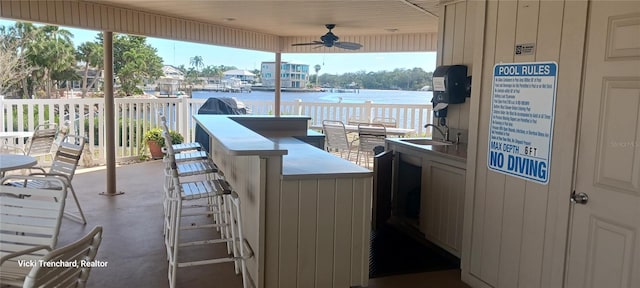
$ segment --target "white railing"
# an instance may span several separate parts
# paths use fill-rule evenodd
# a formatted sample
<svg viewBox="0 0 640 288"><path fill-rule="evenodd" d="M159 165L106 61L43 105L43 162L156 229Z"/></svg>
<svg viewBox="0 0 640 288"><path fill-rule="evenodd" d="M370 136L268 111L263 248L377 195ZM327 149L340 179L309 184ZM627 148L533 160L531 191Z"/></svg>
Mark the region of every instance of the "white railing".
<svg viewBox="0 0 640 288"><path fill-rule="evenodd" d="M38 123L50 122L68 126L70 133L82 135L88 138L89 148L96 163L104 163L105 132L104 134L105 121L104 100L100 98L82 99L4 99L0 96L0 108L3 112L0 122L0 131L32 131ZM181 133L188 142L195 138L195 123L192 117L207 99L173 98L159 98L157 99L115 99L116 137L115 141L117 157L120 161L146 154L143 139L143 134L151 128L159 127L159 113L166 115L170 128ZM346 122L353 118L372 120L377 117L392 118L396 119L399 127L415 129L417 135L424 135L427 131L422 127L427 123L432 123L432 105L376 104L370 101L361 104L345 103L320 103L304 102L299 99L292 102L281 102L281 110L283 115L307 115L311 117L311 125L321 125L323 120L340 120ZM252 114L261 115L273 114L273 102L261 101L244 101L245 105L250 109Z"/></svg>

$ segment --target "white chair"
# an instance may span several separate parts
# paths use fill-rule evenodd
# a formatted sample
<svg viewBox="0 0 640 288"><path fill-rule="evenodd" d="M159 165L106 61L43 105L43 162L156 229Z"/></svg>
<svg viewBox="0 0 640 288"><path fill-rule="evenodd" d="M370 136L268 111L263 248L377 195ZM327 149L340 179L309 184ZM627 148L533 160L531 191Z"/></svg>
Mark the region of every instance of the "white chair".
<svg viewBox="0 0 640 288"><path fill-rule="evenodd" d="M239 197L224 179L212 179L188 181L183 181L179 175L169 134L163 132L166 144L168 169L164 171L171 179L169 187L165 187L166 198L165 211L165 219L166 223L165 242L169 264L168 275L170 287L176 287L177 268L230 262L234 262L236 273L242 273L244 287L247 287L245 259L254 255L243 236ZM189 261L180 258L180 248L201 245L212 245L215 244L226 244L228 251L231 256L211 259L201 259ZM221 229L221 237L216 239L210 239L187 242L181 242L181 230L210 229L214 228ZM185 225L181 224L185 218L215 216L213 224L197 224L195 220Z"/></svg>
<svg viewBox="0 0 640 288"><path fill-rule="evenodd" d="M58 133L58 125L54 123L50 123L46 124L37 125L32 136L29 140L27 147L25 150L25 154L34 157L49 155L53 155L52 154L53 147Z"/></svg>
<svg viewBox="0 0 640 288"><path fill-rule="evenodd" d="M79 223L86 224L87 222L80 204L74 189L72 185L72 181L86 142L86 138L75 135L66 135L62 140L58 147L53 160L51 166L46 173L44 169L37 167L31 169L37 169L43 171L39 173L31 173L30 176L53 177L58 178L64 182L66 189L70 190L75 203L79 211L78 215L65 211L65 216ZM37 178L27 182L27 186L33 188L52 188L49 183L37 180Z"/></svg>
<svg viewBox="0 0 640 288"><path fill-rule="evenodd" d="M19 261L39 260L56 246L67 193L65 182L58 178L44 177L19 176L8 176L0 180L1 189L0 198L0 281L3 285L21 286L31 267L19 265ZM19 186L6 186L7 183L24 183L30 181L39 181L51 187L59 187L55 189L47 189Z"/></svg>
<svg viewBox="0 0 640 288"><path fill-rule="evenodd" d="M367 156L370 155L372 159L373 155L373 149L377 146L385 146L386 131L386 127L380 124L358 124L358 137L359 141L358 148L356 164L360 163L361 156L365 156L366 166L369 167L370 158Z"/></svg>
<svg viewBox="0 0 640 288"><path fill-rule="evenodd" d="M336 150L340 153L340 157L349 160L351 155L352 147L352 142L348 139L344 124L342 121L324 120L322 123L325 136L326 146L327 151ZM343 156L346 151L346 158Z"/></svg>
<svg viewBox="0 0 640 288"><path fill-rule="evenodd" d="M50 287L85 287L91 270L92 266L72 267L44 267L36 264L29 272L24 281L23 288ZM44 256L41 260L47 262L57 262L61 261L70 263L75 262L80 266L82 262L87 263L93 262L95 258L102 239L102 227L98 226L93 228L90 233L78 240L61 248L55 249Z"/></svg>
<svg viewBox="0 0 640 288"><path fill-rule="evenodd" d="M173 149L175 153L182 153L188 151L192 152L187 155L194 157L206 157L206 152L202 151L202 145L197 142L188 142L186 143L172 144ZM165 116L161 114L160 116L162 127L165 132L169 133L169 128Z"/></svg>

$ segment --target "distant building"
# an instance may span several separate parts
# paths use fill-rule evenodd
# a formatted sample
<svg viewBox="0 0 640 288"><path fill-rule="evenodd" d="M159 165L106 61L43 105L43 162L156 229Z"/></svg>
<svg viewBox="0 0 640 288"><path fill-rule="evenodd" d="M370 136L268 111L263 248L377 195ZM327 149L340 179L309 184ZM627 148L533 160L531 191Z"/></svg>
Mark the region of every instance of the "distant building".
<svg viewBox="0 0 640 288"><path fill-rule="evenodd" d="M297 64L285 62L281 62L281 88L306 88L309 78L309 65L305 64ZM275 62L261 62L261 73L263 86L268 87L275 87Z"/></svg>
<svg viewBox="0 0 640 288"><path fill-rule="evenodd" d="M89 68L87 75L87 91L99 91L102 89L103 81L102 74L102 70L98 70L93 68ZM80 80L75 80L71 81L69 88L74 89L82 89L82 80L84 76L84 69L76 69L76 74L79 76ZM92 82L93 86L89 86ZM95 77L97 79L94 81Z"/></svg>
<svg viewBox="0 0 640 288"><path fill-rule="evenodd" d="M243 83L255 83L256 77L256 75L246 70L230 70L223 72L223 75L224 79L230 79L234 78L238 79Z"/></svg>
<svg viewBox="0 0 640 288"><path fill-rule="evenodd" d="M163 65L162 70L164 75L158 78L156 82L157 86L159 90L160 94L175 95L178 93L181 84L184 80L184 74L181 70L174 66L170 65Z"/></svg>

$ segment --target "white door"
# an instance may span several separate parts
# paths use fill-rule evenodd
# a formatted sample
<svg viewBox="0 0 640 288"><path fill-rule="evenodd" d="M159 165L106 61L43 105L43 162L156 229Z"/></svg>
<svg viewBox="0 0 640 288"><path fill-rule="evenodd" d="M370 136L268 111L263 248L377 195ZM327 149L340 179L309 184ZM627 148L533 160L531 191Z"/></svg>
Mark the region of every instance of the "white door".
<svg viewBox="0 0 640 288"><path fill-rule="evenodd" d="M588 197L588 202L573 204L567 264L567 287L583 288L618 287L640 288L640 1L603 1L597 0L590 3L583 95L576 176L576 193L585 193Z"/></svg>

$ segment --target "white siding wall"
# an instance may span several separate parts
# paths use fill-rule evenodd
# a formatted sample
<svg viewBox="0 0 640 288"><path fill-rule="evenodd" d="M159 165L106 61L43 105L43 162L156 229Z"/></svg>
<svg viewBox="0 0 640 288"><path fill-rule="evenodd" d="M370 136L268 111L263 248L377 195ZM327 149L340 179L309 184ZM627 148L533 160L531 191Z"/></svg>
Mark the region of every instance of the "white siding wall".
<svg viewBox="0 0 640 288"><path fill-rule="evenodd" d="M477 1L464 1L442 6L440 14L445 16L440 18L440 24L439 31L442 31L438 49L437 66L446 65L466 65L468 68L468 75L472 75L473 63L474 42L476 37L475 29L476 7L479 5ZM479 99L467 98L465 103L449 105L448 110L447 125L451 128L469 130L469 109L472 101ZM473 79L477 81L480 79Z"/></svg>
<svg viewBox="0 0 640 288"><path fill-rule="evenodd" d="M474 56L472 98L469 115L470 135L467 169L467 184L462 269L462 279L476 287L562 287L566 238L575 149L576 127L577 123L587 14L587 1L518 1L507 0L476 3L476 38ZM542 185L493 172L487 169L488 136L492 87L492 70L495 63L531 62L555 60L558 64L558 84L550 181L548 185ZM520 43L536 43L535 55L514 56L514 46ZM445 17L451 17L452 13L447 13ZM445 44L448 37L445 30Z"/></svg>

